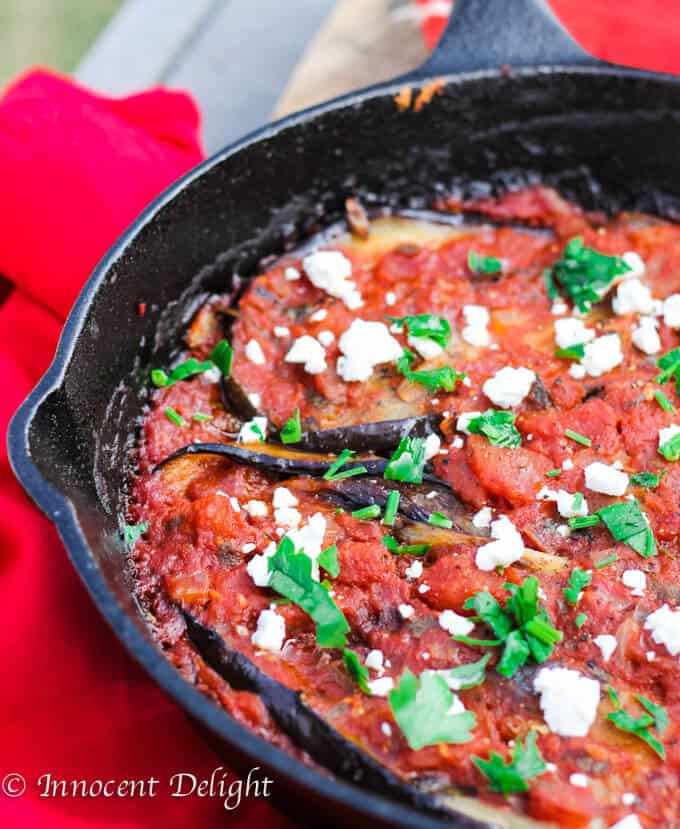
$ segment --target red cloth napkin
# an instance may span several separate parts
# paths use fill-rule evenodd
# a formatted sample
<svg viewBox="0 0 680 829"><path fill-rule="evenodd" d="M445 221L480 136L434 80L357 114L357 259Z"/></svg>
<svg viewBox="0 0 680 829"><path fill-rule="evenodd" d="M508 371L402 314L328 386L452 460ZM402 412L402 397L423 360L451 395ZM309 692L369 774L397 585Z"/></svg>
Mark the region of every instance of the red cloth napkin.
<svg viewBox="0 0 680 829"><path fill-rule="evenodd" d="M13 799L0 794L0 825L56 829L95 826L121 829L243 826L290 827L265 801L245 801L236 812L225 812L218 798L173 799L163 793L153 799L42 799L35 784L42 773L68 779L138 779L153 776L166 782L172 773L183 770L204 778L221 765L180 710L132 662L94 608L70 564L53 527L34 508L10 472L4 439L0 445L0 573L1 577L3 681L0 685L0 782L7 774L20 773L29 781L26 795ZM202 159L197 108L188 96L159 89L119 100L97 96L56 75L34 71L10 88L0 102L0 271L12 284L0 311L0 433L4 435L11 415L38 380L52 358L62 323L82 284L104 252L147 203L167 185Z"/></svg>

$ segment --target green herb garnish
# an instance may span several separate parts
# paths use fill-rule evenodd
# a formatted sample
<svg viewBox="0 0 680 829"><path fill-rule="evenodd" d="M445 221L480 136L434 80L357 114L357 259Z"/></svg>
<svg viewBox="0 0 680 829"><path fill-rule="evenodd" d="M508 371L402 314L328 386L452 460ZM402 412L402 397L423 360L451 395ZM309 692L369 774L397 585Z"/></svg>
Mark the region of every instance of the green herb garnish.
<svg viewBox="0 0 680 829"><path fill-rule="evenodd" d="M502 272L502 262L498 257L490 256L485 256L477 253L470 249L467 260L469 269L472 273L490 275Z"/></svg>
<svg viewBox="0 0 680 829"><path fill-rule="evenodd" d="M425 439L420 437L405 437L400 442L397 448L389 460L384 473L384 478L409 483L422 483L424 466L426 462L425 455Z"/></svg>
<svg viewBox="0 0 680 829"><path fill-rule="evenodd" d="M379 517L381 512L380 508L376 503L351 512L351 516L358 519L374 519Z"/></svg>
<svg viewBox="0 0 680 829"><path fill-rule="evenodd" d="M515 447L521 445L521 435L515 426L516 415L511 412L490 409L482 414L470 419L466 426L468 432L485 436L491 444L504 447Z"/></svg>
<svg viewBox="0 0 680 829"><path fill-rule="evenodd" d="M320 567L324 569L332 578L336 578L339 574L338 550L336 543L322 550L317 560Z"/></svg>
<svg viewBox="0 0 680 829"><path fill-rule="evenodd" d="M656 488L659 484L662 477L658 474L646 472L642 472L633 474L630 479L631 484L647 488Z"/></svg>
<svg viewBox="0 0 680 829"><path fill-rule="evenodd" d="M392 490L389 495L386 502L385 511L382 523L387 526L392 526L396 517L398 511L400 499L400 494L398 490Z"/></svg>
<svg viewBox="0 0 680 829"><path fill-rule="evenodd" d="M616 503L601 509L597 513L615 540L626 544L644 557L651 557L657 555L656 543L651 529L640 509L637 500L627 501Z"/></svg>
<svg viewBox="0 0 680 829"><path fill-rule="evenodd" d="M197 412L192 415L192 419L194 422L201 423L208 422L212 420L212 415L200 412Z"/></svg>
<svg viewBox="0 0 680 829"><path fill-rule="evenodd" d="M447 529L451 529L453 526L453 522L443 514L439 512L434 512L429 515L428 519L428 523L433 526Z"/></svg>
<svg viewBox="0 0 680 829"><path fill-rule="evenodd" d="M659 405L663 410L667 412L674 413L675 409L671 402L661 390L656 390L654 394L656 400Z"/></svg>
<svg viewBox="0 0 680 829"><path fill-rule="evenodd" d="M233 359L233 348L227 341L223 339L213 348L211 355L211 360L220 371L222 375L226 378L230 376Z"/></svg>
<svg viewBox="0 0 680 829"><path fill-rule="evenodd" d="M141 536L149 529L149 521L144 521L136 525L132 525L126 524L123 528L123 537L126 547L130 550L132 550Z"/></svg>
<svg viewBox="0 0 680 829"><path fill-rule="evenodd" d="M302 432L300 414L300 409L296 407L293 417L289 418L281 430L280 437L283 444L290 444L299 442L302 437Z"/></svg>
<svg viewBox="0 0 680 829"><path fill-rule="evenodd" d="M387 548L391 552L398 555L422 555L428 552L431 546L430 544L399 545L397 541L391 536L387 535L382 538L382 542Z"/></svg>
<svg viewBox="0 0 680 829"><path fill-rule="evenodd" d="M667 461L677 461L680 457L680 432L678 432L658 447L658 453L664 457Z"/></svg>
<svg viewBox="0 0 680 829"><path fill-rule="evenodd" d="M524 745L518 740L514 747L511 759L506 763L498 753L491 751L488 761L473 755L472 761L489 782L491 790L502 794L519 793L528 791L528 780L546 772L547 766L536 744L537 733L533 730L527 735Z"/></svg>
<svg viewBox="0 0 680 829"><path fill-rule="evenodd" d="M168 387L178 382L212 369L214 364L211 360L200 362L194 358L189 358L177 366L168 374L163 369L155 369L151 371L151 378L153 383L158 387Z"/></svg>
<svg viewBox="0 0 680 829"><path fill-rule="evenodd" d="M164 412L165 416L174 424L180 427L184 427L188 426L187 421L172 407L165 407Z"/></svg>
<svg viewBox="0 0 680 829"><path fill-rule="evenodd" d="M564 596L567 603L572 606L576 606L579 600L582 590L592 583L592 577L589 572L576 567L572 572L569 578L568 585L563 591Z"/></svg>
<svg viewBox="0 0 680 829"><path fill-rule="evenodd" d="M616 562L619 558L618 554L613 554L597 562L593 565L595 569L600 569L611 564Z"/></svg>
<svg viewBox="0 0 680 829"><path fill-rule="evenodd" d="M569 438L577 443L586 447L591 447L592 443L591 439L588 438L570 429L565 429L565 436Z"/></svg>
<svg viewBox="0 0 680 829"><path fill-rule="evenodd" d="M343 650L343 663L348 673L358 686L363 693L370 695L370 689L368 685L369 674L368 670L360 661L356 653L345 647Z"/></svg>
<svg viewBox="0 0 680 829"><path fill-rule="evenodd" d="M458 383L465 379L466 375L455 370L450 366L445 366L433 369L412 371L410 366L416 359L415 355L407 349L404 349L402 355L397 361L396 367L398 372L405 376L409 381L416 382L434 392L441 390L452 392Z"/></svg>
<svg viewBox="0 0 680 829"><path fill-rule="evenodd" d="M591 515L574 517L568 520L568 525L570 529L582 529L599 525L602 522L597 514L593 514Z"/></svg>
<svg viewBox="0 0 680 829"><path fill-rule="evenodd" d="M366 473L367 469L363 466L353 467L347 470L339 471L355 454L352 450L344 449L322 477L326 480L334 481L343 479L357 475Z"/></svg>
<svg viewBox="0 0 680 829"><path fill-rule="evenodd" d="M589 310L591 304L601 300L615 278L632 270L621 257L606 255L584 245L582 237L575 237L568 242L560 259L552 266L551 275L552 283L569 296L582 312Z"/></svg>
<svg viewBox="0 0 680 829"><path fill-rule="evenodd" d="M558 477L562 474L562 469L558 468L550 470L546 473L547 478L548 477Z"/></svg>
<svg viewBox="0 0 680 829"><path fill-rule="evenodd" d="M439 743L467 743L473 738L470 730L477 724L474 712L467 711L451 714L450 710L454 702L454 697L443 678L432 671L425 671L418 678L407 669L402 675L397 686L389 694L389 703L393 716L404 734L410 748L414 750Z"/></svg>
<svg viewBox="0 0 680 829"><path fill-rule="evenodd" d="M658 735L662 735L668 726L669 722L667 712L663 707L656 704L641 695L635 694L635 698L647 712L636 718L624 709L615 690L611 686L607 686L607 691L616 711L607 714L607 719L613 723L619 730L629 733L637 737L649 745L661 759L665 760L665 750L657 735L653 734L651 728L655 729Z"/></svg>
<svg viewBox="0 0 680 829"><path fill-rule="evenodd" d="M587 615L581 611L575 618L574 623L577 629L580 629L584 625L587 620Z"/></svg>
<svg viewBox="0 0 680 829"><path fill-rule="evenodd" d="M482 658L475 662L464 664L454 668L441 672L449 685L457 690L464 690L481 685L485 678L485 673L486 667L491 657L491 653L487 653Z"/></svg>
<svg viewBox="0 0 680 829"><path fill-rule="evenodd" d="M389 321L397 325L406 325L409 335L414 337L431 339L443 348L446 348L451 338L451 327L449 322L442 317L428 313L416 315L409 315L402 317L386 317Z"/></svg>
<svg viewBox="0 0 680 829"><path fill-rule="evenodd" d="M554 353L555 357L574 360L578 361L583 359L585 356L585 344L577 344L564 348L557 348Z"/></svg>

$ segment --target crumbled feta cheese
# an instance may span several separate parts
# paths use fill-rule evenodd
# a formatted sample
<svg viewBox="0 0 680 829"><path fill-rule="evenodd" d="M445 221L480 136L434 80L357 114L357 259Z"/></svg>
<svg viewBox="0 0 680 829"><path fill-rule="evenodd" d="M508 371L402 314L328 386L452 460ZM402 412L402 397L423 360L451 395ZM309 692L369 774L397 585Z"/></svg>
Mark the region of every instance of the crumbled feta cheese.
<svg viewBox="0 0 680 829"><path fill-rule="evenodd" d="M488 327L490 316L486 307L479 305L465 305L463 308L463 314L465 321L465 325L461 332L462 339L472 345L478 347L484 347L490 344L490 338Z"/></svg>
<svg viewBox="0 0 680 829"><path fill-rule="evenodd" d="M579 363L572 363L568 370L570 376L575 379L583 379L586 373L586 369Z"/></svg>
<svg viewBox="0 0 680 829"><path fill-rule="evenodd" d="M352 274L352 263L345 255L338 251L315 251L304 258L303 265L305 271L312 284L334 297L341 299L350 310L355 310L363 305L362 297L354 282L349 279Z"/></svg>
<svg viewBox="0 0 680 829"><path fill-rule="evenodd" d="M402 354L402 348L398 341L391 336L386 326L380 322L371 322L356 318L339 339L338 345L343 356L338 357L337 366L337 371L341 378L347 382L354 381L365 381L370 377L376 365L397 361Z"/></svg>
<svg viewBox="0 0 680 829"><path fill-rule="evenodd" d="M630 313L636 313L649 314L653 309L653 299L649 288L636 278L629 278L618 284L616 296L612 299L612 307L614 312L618 315L622 315Z"/></svg>
<svg viewBox="0 0 680 829"><path fill-rule="evenodd" d="M220 381L222 374L220 370L217 366L213 366L213 367L202 373L201 378L210 383L217 383Z"/></svg>
<svg viewBox="0 0 680 829"><path fill-rule="evenodd" d="M418 593L423 594L427 593L431 590L430 586L424 583L418 586Z"/></svg>
<svg viewBox="0 0 680 829"><path fill-rule="evenodd" d="M644 628L651 631L651 637L654 642L665 646L668 651L673 657L680 653L680 609L671 609L668 604L664 604L658 609L649 615L645 621Z"/></svg>
<svg viewBox="0 0 680 829"><path fill-rule="evenodd" d="M425 438L424 448L425 460L429 460L438 454L441 446L441 440L437 434L433 433Z"/></svg>
<svg viewBox="0 0 680 829"><path fill-rule="evenodd" d="M594 644L600 649L603 659L606 663L614 652L618 644L615 636L607 634L601 634L593 638Z"/></svg>
<svg viewBox="0 0 680 829"><path fill-rule="evenodd" d="M618 334L613 333L599 337L585 345L585 355L581 363L587 374L594 377L598 377L619 365L623 360L623 354L621 348L621 342Z"/></svg>
<svg viewBox="0 0 680 829"><path fill-rule="evenodd" d="M464 444L464 442L462 438L458 436L455 436L451 442L451 447L455 449L459 449L463 448Z"/></svg>
<svg viewBox="0 0 680 829"><path fill-rule="evenodd" d="M273 652L277 652L281 650L285 637L285 620L273 610L269 609L264 609L260 614L257 621L257 628L251 637L252 643L257 647Z"/></svg>
<svg viewBox="0 0 680 829"><path fill-rule="evenodd" d="M545 667L538 672L534 679L534 689L541 695L540 706L549 729L553 732L566 737L581 737L586 736L596 717L600 696L600 683L596 680L587 677L575 670L559 667L551 668Z"/></svg>
<svg viewBox="0 0 680 829"><path fill-rule="evenodd" d="M490 571L499 566L507 566L520 559L524 552L524 543L520 534L510 520L506 516L502 516L491 523L491 535L495 540L479 547L476 554L475 563L478 568L485 571Z"/></svg>
<svg viewBox="0 0 680 829"><path fill-rule="evenodd" d="M492 511L490 507L486 506L480 509L472 518L473 525L478 528L488 528L490 525L492 517Z"/></svg>
<svg viewBox="0 0 680 829"><path fill-rule="evenodd" d="M254 443L262 441L266 438L268 425L266 417L258 416L243 424L240 429L237 440L242 443Z"/></svg>
<svg viewBox="0 0 680 829"><path fill-rule="evenodd" d="M621 795L621 801L623 805L628 806L633 805L637 800L637 796L633 793L626 792Z"/></svg>
<svg viewBox="0 0 680 829"><path fill-rule="evenodd" d="M392 306L396 304L397 299L396 294L392 291L388 291L385 295L385 304L388 306Z"/></svg>
<svg viewBox="0 0 680 829"><path fill-rule="evenodd" d="M562 524L557 527L556 531L562 538L566 538L570 536L571 532L570 527L566 524Z"/></svg>
<svg viewBox="0 0 680 829"><path fill-rule="evenodd" d="M295 340L285 357L285 361L289 363L299 363L304 364L304 368L307 373L314 374L319 374L326 370L327 366L326 361L326 355L323 347L315 338L309 335L303 335Z"/></svg>
<svg viewBox="0 0 680 829"><path fill-rule="evenodd" d="M452 636L459 635L465 636L471 632L475 624L465 617L460 615L449 609L441 612L439 616L439 626L452 635Z"/></svg>
<svg viewBox="0 0 680 829"><path fill-rule="evenodd" d="M583 788L587 788L589 782L587 776L581 773L571 773L569 780L570 784L576 787Z"/></svg>
<svg viewBox="0 0 680 829"><path fill-rule="evenodd" d="M415 608L410 605L406 604L398 604L398 610L403 619L407 620L412 617L415 612Z"/></svg>
<svg viewBox="0 0 680 829"><path fill-rule="evenodd" d="M245 554L248 554L256 549L256 544L252 543L244 543L241 548L241 552Z"/></svg>
<svg viewBox="0 0 680 829"><path fill-rule="evenodd" d="M261 345L254 339L250 339L246 345L245 350L245 357L251 362L256 365L264 365L265 361L265 357Z"/></svg>
<svg viewBox="0 0 680 829"><path fill-rule="evenodd" d="M629 478L627 474L618 470L612 466L599 462L594 462L585 467L584 471L586 487L592 491L614 496L619 496L624 494L629 482Z"/></svg>
<svg viewBox="0 0 680 829"><path fill-rule="evenodd" d="M536 499L544 501L557 501L558 495L556 491L551 489L544 485L536 494Z"/></svg>
<svg viewBox="0 0 680 829"><path fill-rule="evenodd" d="M588 505L586 499L582 497L578 499L576 494L560 489L557 493L557 508L560 515L564 518L571 518L579 516L584 516L588 514ZM580 505L576 505L580 499Z"/></svg>
<svg viewBox="0 0 680 829"><path fill-rule="evenodd" d="M648 316L644 316L639 319L638 326L633 329L632 334L632 342L642 352L650 355L658 353L661 349L661 341L657 329L658 324L654 317Z"/></svg>
<svg viewBox="0 0 680 829"><path fill-rule="evenodd" d="M244 505L244 509L253 517L265 517L268 513L268 508L266 503L260 500L251 499Z"/></svg>
<svg viewBox="0 0 680 829"><path fill-rule="evenodd" d="M285 326L275 326L273 330L275 337L280 338L290 337L290 329Z"/></svg>
<svg viewBox="0 0 680 829"><path fill-rule="evenodd" d="M562 462L561 466L564 471L569 471L573 469L574 467L573 461L569 458L567 458Z"/></svg>
<svg viewBox="0 0 680 829"><path fill-rule="evenodd" d="M286 280L291 281L295 281L300 279L301 277L299 270L293 267L287 267L284 271L284 276Z"/></svg>
<svg viewBox="0 0 680 829"><path fill-rule="evenodd" d="M230 505L235 512L240 512L240 505L237 499L233 496L229 496Z"/></svg>
<svg viewBox="0 0 680 829"><path fill-rule="evenodd" d="M408 344L417 351L422 358L426 360L435 358L443 352L443 348L435 341L427 337L420 337L409 335L408 340Z"/></svg>
<svg viewBox="0 0 680 829"><path fill-rule="evenodd" d="M582 320L572 317L566 318L556 320L554 324L555 338L556 345L560 348L568 348L572 346L589 342L595 338L595 331L586 327Z"/></svg>
<svg viewBox="0 0 680 829"><path fill-rule="evenodd" d="M321 344L325 347L330 346L334 342L335 338L334 334L330 331L325 329L317 333L317 338Z"/></svg>
<svg viewBox="0 0 680 829"><path fill-rule="evenodd" d="M646 588L646 576L645 572L638 569L626 569L622 575L622 583L631 590L631 595L642 597Z"/></svg>
<svg viewBox="0 0 680 829"><path fill-rule="evenodd" d="M536 375L532 370L522 367L516 369L506 365L492 377L486 380L482 388L485 395L490 399L493 404L503 408L511 408L519 405L529 392L536 379Z"/></svg>
<svg viewBox="0 0 680 829"><path fill-rule="evenodd" d="M252 392L247 395L248 400L253 407L253 408L258 409L261 402L261 398L259 394L255 392Z"/></svg>
<svg viewBox="0 0 680 829"><path fill-rule="evenodd" d="M559 316L568 313L568 307L566 303L561 299L556 299L553 303L551 309L551 313L556 316Z"/></svg>
<svg viewBox="0 0 680 829"><path fill-rule="evenodd" d="M382 651L378 649L372 649L367 655L365 659L365 666L371 670L382 671L383 669L384 656Z"/></svg>
<svg viewBox="0 0 680 829"><path fill-rule="evenodd" d="M463 413L457 418L456 429L466 434L470 434L467 427L470 421L481 415L482 413L478 411L472 411L470 412Z"/></svg>
<svg viewBox="0 0 680 829"><path fill-rule="evenodd" d="M674 425L676 424L672 424L667 427L659 429L658 436L659 447L665 443L669 441L676 435L680 432L680 426Z"/></svg>
<svg viewBox="0 0 680 829"><path fill-rule="evenodd" d="M272 503L275 508L296 507L299 503L298 498L292 494L288 488L281 486L275 488Z"/></svg>
<svg viewBox="0 0 680 829"><path fill-rule="evenodd" d="M386 697L393 688L394 684L392 677L381 677L374 680L369 680L367 683L370 693L375 696Z"/></svg>
<svg viewBox="0 0 680 829"><path fill-rule="evenodd" d="M266 554L258 554L252 557L246 566L246 571L253 581L256 586L265 587L269 584L271 575L269 569L269 565L268 558L271 557ZM273 555L274 550L271 551Z"/></svg>
<svg viewBox="0 0 680 829"><path fill-rule="evenodd" d="M321 512L317 512L308 519L307 523L299 529L291 531L287 535L295 545L296 549L302 549L314 563L319 556L321 552L326 531L326 520Z"/></svg>
<svg viewBox="0 0 680 829"><path fill-rule="evenodd" d="M318 322L322 321L327 318L328 311L324 308L320 308L315 312L310 315L309 320L312 322Z"/></svg>
<svg viewBox="0 0 680 829"><path fill-rule="evenodd" d="M644 261L636 251L627 251L621 257L625 264L628 265L631 270L624 275L626 279L637 278L642 277L645 273L646 267Z"/></svg>
<svg viewBox="0 0 680 829"><path fill-rule="evenodd" d="M610 829L643 829L643 828L637 816L633 814L626 816L615 824L610 827Z"/></svg>
<svg viewBox="0 0 680 829"><path fill-rule="evenodd" d="M649 661L650 662L655 660L656 658L656 654L654 651L650 650L651 651L647 651L645 655L648 662Z"/></svg>
<svg viewBox="0 0 680 829"><path fill-rule="evenodd" d="M390 737L392 734L392 729L389 723L385 722L384 721L381 725L381 730L383 734L387 737Z"/></svg>
<svg viewBox="0 0 680 829"><path fill-rule="evenodd" d="M416 558L405 570L405 574L407 578L412 579L418 579L423 573L423 565L421 561Z"/></svg>
<svg viewBox="0 0 680 829"><path fill-rule="evenodd" d="M299 525L302 519L302 515L296 508L286 507L282 507L275 510L274 516L277 526L292 529L296 529Z"/></svg>
<svg viewBox="0 0 680 829"><path fill-rule="evenodd" d="M674 294L664 299L663 308L664 323L671 328L680 328L680 294Z"/></svg>

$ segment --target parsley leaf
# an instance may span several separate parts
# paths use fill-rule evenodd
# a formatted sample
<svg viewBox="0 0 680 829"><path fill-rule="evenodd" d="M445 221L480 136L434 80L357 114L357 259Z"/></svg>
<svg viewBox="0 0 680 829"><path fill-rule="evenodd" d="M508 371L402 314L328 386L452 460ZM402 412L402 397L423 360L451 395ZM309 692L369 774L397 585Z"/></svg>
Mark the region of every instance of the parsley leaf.
<svg viewBox="0 0 680 829"><path fill-rule="evenodd" d="M478 661L461 665L441 672L447 682L448 686L457 690L465 690L482 684L485 678L485 669L491 657L491 653L487 653Z"/></svg>
<svg viewBox="0 0 680 829"><path fill-rule="evenodd" d="M436 315L425 313L427 314L409 315L402 317L386 317L389 321L398 325L406 325L409 335L413 337L426 338L431 339L443 348L446 348L451 338L451 327L449 321L441 317Z"/></svg>
<svg viewBox="0 0 680 829"><path fill-rule="evenodd" d="M294 542L286 535L280 542L274 555L268 559L270 578L270 587L278 593L291 601L307 613L316 624L317 643L322 647L344 647L346 643L346 636L350 628L343 614L324 587L312 578L312 560L302 551L296 551Z"/></svg>
<svg viewBox="0 0 680 829"><path fill-rule="evenodd" d="M188 425L187 421L172 407L167 407L164 409L164 413L168 420L174 424L179 427L187 427Z"/></svg>
<svg viewBox="0 0 680 829"><path fill-rule="evenodd" d="M451 714L450 710L454 702L454 697L443 678L432 671L425 671L418 678L406 668L397 685L389 694L389 703L393 716L404 734L410 748L414 750L439 743L467 743L473 738L470 730L476 725L476 717L473 712L467 711Z"/></svg>
<svg viewBox="0 0 680 829"><path fill-rule="evenodd" d="M589 572L576 567L569 576L568 587L564 588L563 593L566 601L569 605L574 606L578 603L582 590L592 583L592 576Z"/></svg>
<svg viewBox="0 0 680 829"><path fill-rule="evenodd" d="M415 555L422 555L428 552L431 546L430 544L399 545L397 541L391 536L387 535L382 538L382 542L387 548L391 552L398 555L406 554Z"/></svg>
<svg viewBox="0 0 680 829"><path fill-rule="evenodd" d="M503 610L500 604L488 591L484 590L477 593L467 598L463 606L466 609L474 610L476 614L492 631L497 638L503 640L507 637L512 627L512 621L508 614Z"/></svg>
<svg viewBox="0 0 680 829"><path fill-rule="evenodd" d="M192 357L175 367L169 374L161 369L155 369L151 371L151 381L158 387L168 387L178 382L212 369L214 364L211 360L200 362Z"/></svg>
<svg viewBox="0 0 680 829"><path fill-rule="evenodd" d="M676 388L680 394L680 347L673 349L660 357L657 362L657 366L663 371L656 378L656 383L666 383L672 376L676 381Z"/></svg>
<svg viewBox="0 0 680 829"><path fill-rule="evenodd" d="M368 670L360 661L356 653L345 647L343 650L343 663L348 673L356 683L363 693L370 695L370 689L368 685L369 674Z"/></svg>
<svg viewBox="0 0 680 829"><path fill-rule="evenodd" d="M613 723L619 730L629 733L637 737L649 745L661 758L665 760L665 749L657 736L650 731L652 725L661 735L669 723L668 716L664 708L639 695L634 696L648 712L636 718L624 709L615 690L609 685L607 691L615 710L607 715L607 719Z"/></svg>
<svg viewBox="0 0 680 829"><path fill-rule="evenodd" d="M300 441L302 437L301 421L299 408L296 408L293 417L288 419L280 433L280 437L283 444L287 444L296 443Z"/></svg>
<svg viewBox="0 0 680 829"><path fill-rule="evenodd" d="M467 260L469 269L472 273L490 275L498 273L502 271L502 262L498 257L490 256L484 256L470 249Z"/></svg>
<svg viewBox="0 0 680 829"><path fill-rule="evenodd" d="M651 557L657 555L656 543L651 529L640 509L638 502L635 500L616 503L601 509L597 513L615 540L622 541L644 557Z"/></svg>
<svg viewBox="0 0 680 829"><path fill-rule="evenodd" d="M392 526L398 512L400 499L400 492L395 489L390 492L387 499L382 523L387 526Z"/></svg>
<svg viewBox="0 0 680 829"><path fill-rule="evenodd" d="M566 359L577 360L575 361L582 360L585 356L585 344L578 344L563 348L557 348L554 353L555 357Z"/></svg>
<svg viewBox="0 0 680 829"><path fill-rule="evenodd" d="M440 512L434 512L429 515L428 520L428 524L437 527L449 529L453 528L453 522L443 514Z"/></svg>
<svg viewBox="0 0 680 829"><path fill-rule="evenodd" d="M425 439L420 437L405 437L400 442L397 448L389 460L384 473L384 478L409 483L422 483L424 466L426 462L425 455Z"/></svg>
<svg viewBox="0 0 680 829"><path fill-rule="evenodd" d="M227 341L223 339L215 346L211 354L211 360L226 379L230 376L233 358L233 348Z"/></svg>
<svg viewBox="0 0 680 829"><path fill-rule="evenodd" d="M490 409L468 421L466 428L468 432L485 436L491 444L504 447L515 447L521 445L521 435L515 426L516 415L511 412Z"/></svg>
<svg viewBox="0 0 680 829"><path fill-rule="evenodd" d="M411 371L410 366L416 359L415 355L407 349L403 349L402 355L397 361L396 365L397 371L406 377L409 381L416 382L436 393L439 389L449 392L453 391L459 382L465 379L466 375L455 370L450 366L445 366L433 369Z"/></svg>
<svg viewBox="0 0 680 829"><path fill-rule="evenodd" d="M343 479L357 475L368 472L364 466L353 467L347 470L339 471L351 458L355 454L352 450L344 449L322 477L326 480L334 481Z"/></svg>
<svg viewBox="0 0 680 829"><path fill-rule="evenodd" d="M660 484L661 476L654 473L642 472L633 474L630 479L631 484L648 488L656 488Z"/></svg>
<svg viewBox="0 0 680 829"><path fill-rule="evenodd" d="M678 432L658 447L658 453L662 455L667 461L677 461L680 457L680 432Z"/></svg>
<svg viewBox="0 0 680 829"><path fill-rule="evenodd" d="M321 551L321 552L317 560L320 567L324 569L332 578L336 578L339 574L339 566L337 545L333 544Z"/></svg>
<svg viewBox="0 0 680 829"><path fill-rule="evenodd" d="M587 311L592 303L600 301L616 277L632 270L621 257L606 255L584 245L582 237L575 237L568 242L560 259L553 266L551 274L553 280L573 301L582 312Z"/></svg>
<svg viewBox="0 0 680 829"><path fill-rule="evenodd" d="M528 791L528 780L546 772L547 766L536 744L537 733L532 731L527 735L524 745L518 739L512 753L512 759L506 763L498 753L490 751L488 761L473 755L472 761L489 782L491 790L505 794Z"/></svg>
<svg viewBox="0 0 680 829"><path fill-rule="evenodd" d="M135 525L126 524L123 528L123 537L126 547L130 550L132 550L141 536L149 529L149 521L145 521Z"/></svg>

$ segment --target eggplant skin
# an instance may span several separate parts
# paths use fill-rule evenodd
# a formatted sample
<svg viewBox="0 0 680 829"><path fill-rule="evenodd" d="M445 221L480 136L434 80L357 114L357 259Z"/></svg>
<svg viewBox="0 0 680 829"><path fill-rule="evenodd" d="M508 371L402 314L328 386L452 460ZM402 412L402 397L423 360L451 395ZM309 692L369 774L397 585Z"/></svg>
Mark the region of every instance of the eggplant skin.
<svg viewBox="0 0 680 829"><path fill-rule="evenodd" d="M360 452L373 452L377 454L386 454L392 452L404 437L425 437L433 433L438 433L438 427L442 417L438 414L360 424L315 431L311 429L305 429L299 442L295 444L296 447L308 451L324 453L338 453L344 449Z"/></svg>
<svg viewBox="0 0 680 829"><path fill-rule="evenodd" d="M301 694L285 686L262 671L244 655L230 648L217 631L204 625L186 611L181 610L186 626L187 637L196 651L206 664L237 690L247 691L258 695L279 727L316 762L325 767L338 777L434 815L450 817L455 814L457 829L488 829L488 825L445 808L432 796L407 785L394 774L344 737L304 702Z"/></svg>

